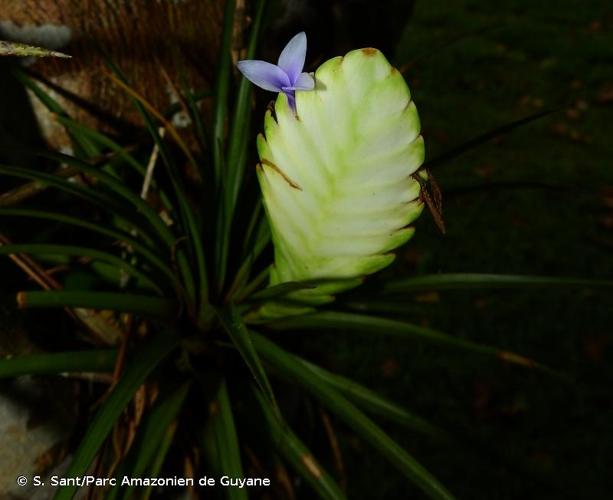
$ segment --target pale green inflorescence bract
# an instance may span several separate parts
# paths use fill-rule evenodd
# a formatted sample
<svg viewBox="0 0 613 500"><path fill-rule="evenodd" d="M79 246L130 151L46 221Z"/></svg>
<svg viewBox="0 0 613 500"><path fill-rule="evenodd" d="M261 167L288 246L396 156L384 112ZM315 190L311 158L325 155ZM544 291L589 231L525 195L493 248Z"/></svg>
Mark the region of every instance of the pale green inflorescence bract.
<svg viewBox="0 0 613 500"><path fill-rule="evenodd" d="M274 110L266 112L264 134L258 135L258 176L274 242L274 264L271 269L270 285L307 280L323 280L314 287L293 292L287 298L312 305L330 302L334 294L359 285L364 277L387 266L395 259L392 251L410 239L415 230L409 225L421 214L420 185L412 176L424 161L424 143L420 133L420 121L405 80L377 49L367 48L350 52L346 55L328 60L316 70L314 91L296 91L296 112L292 109L285 94L278 94ZM278 302L265 305L260 312L260 317L277 317L308 311L309 307Z"/></svg>

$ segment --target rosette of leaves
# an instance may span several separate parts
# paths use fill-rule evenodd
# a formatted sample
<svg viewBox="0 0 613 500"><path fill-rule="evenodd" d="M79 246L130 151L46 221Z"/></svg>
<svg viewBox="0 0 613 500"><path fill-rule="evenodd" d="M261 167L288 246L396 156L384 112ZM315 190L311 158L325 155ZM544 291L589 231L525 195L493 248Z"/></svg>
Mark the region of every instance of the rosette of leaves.
<svg viewBox="0 0 613 500"><path fill-rule="evenodd" d="M235 2L227 0L215 88L197 92L181 87L182 104L190 114L195 148L168 120L180 106L162 112L153 107L110 61L106 76L128 95L141 115L147 134L134 134L129 144L74 121L31 75L16 69L16 75L54 114L73 139L74 155L41 151L35 167L0 165L0 177L24 182L0 196L1 254L7 255L42 289L18 291L15 304L22 309L54 308L74 320L74 330L53 332L67 350L15 356L0 360L0 377L71 374L92 379L83 395L93 413L82 416L84 427L65 477L83 476L96 464L97 476L156 477L192 470L195 477L214 474L242 477L250 470L293 470L320 498L345 498L345 492L313 455L300 429L294 429L288 397L300 390L381 455L425 495L439 499L453 498L449 490L373 420L389 421L433 440L448 439L447 432L344 375L333 373L291 351L302 333L344 331L391 337L391 341L430 344L487 360L552 374L550 370L522 356L397 319L358 313L348 305L327 306L320 304L392 261L389 252L412 236L411 222L421 210L418 186L410 177L424 159L417 118L405 83L377 51L357 51L324 64L315 72L316 90L296 95L296 116L283 94L266 118L265 139L259 138L260 178L271 225L266 219L252 166L257 162L251 124L252 102L250 83L233 75L231 61ZM380 282L374 293L399 302L404 294L440 288L612 285L575 279L489 275L426 275ZM266 1L256 2L246 57L255 57ZM133 489L115 487L99 493L106 498L135 498ZM286 301L306 301L309 311L297 311L291 304L292 317L278 318ZM210 122L199 112L202 99L214 99ZM57 489L56 499L72 498L78 487L70 485ZM223 492L231 499L246 499L248 491L230 488ZM200 183L186 182L184 166L199 172ZM291 350L277 331L293 332ZM8 221L29 220L27 233ZM139 491L147 499L152 490Z"/></svg>

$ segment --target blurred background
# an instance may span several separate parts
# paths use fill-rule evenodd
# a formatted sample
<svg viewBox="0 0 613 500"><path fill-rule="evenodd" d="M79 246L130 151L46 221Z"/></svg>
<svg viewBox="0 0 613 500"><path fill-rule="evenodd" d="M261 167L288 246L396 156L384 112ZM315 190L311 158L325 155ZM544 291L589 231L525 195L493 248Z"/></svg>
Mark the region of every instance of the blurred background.
<svg viewBox="0 0 613 500"><path fill-rule="evenodd" d="M306 69L311 71L328 58L365 45L380 48L405 75L420 114L429 162L443 193L446 234L441 234L428 214L418 219L416 236L400 250L392 274L472 272L545 275L613 279L613 4L608 0L500 0L494 3L483 0L280 0L272 3L260 58L273 61L292 34L305 29L309 43ZM452 353L347 333L306 336L297 341L305 355L340 373L347 373L459 436L472 435L474 447L438 445L390 426L385 428L461 499L606 499L613 488L613 305L610 292L584 289L564 290L434 291L413 297L402 310L387 310L384 302L362 305L470 339L524 354L574 378L570 385L544 375L473 363ZM173 92L159 67L171 75L181 71L195 89L209 87L215 64L223 2L196 0L147 2L46 0L3 1L0 7L0 39L41 44L73 54L72 62L39 61L26 67L44 77L69 102L78 96L94 103L91 110L80 117L127 140L135 134L135 118L100 76L102 63L91 46L101 44L152 101L159 105L173 103ZM0 72L0 156L3 162L19 160L19 150L48 142L60 148L67 144L49 116L30 104L27 94L5 69L15 61L3 60ZM422 498L394 471L340 425L337 431L343 462L330 459L329 467L343 478L350 498ZM0 385L0 430L25 420L31 423L13 435L0 432L0 464L14 460L7 450L25 436L37 444L36 455L23 460L40 460L66 433L51 426L49 440L36 433L40 409L36 404L25 419L23 405L16 404L16 384ZM49 334L70 324L54 314L50 323L16 312L7 299L0 307L0 355L33 345L53 346ZM297 396L288 417L316 451L328 447L314 409ZM3 295L17 288L25 279L8 259L1 259L0 276ZM1 220L0 227L13 234L28 230ZM273 95L257 92L257 104L262 110ZM35 386L24 404L46 390ZM57 412L75 411L70 403Z"/></svg>

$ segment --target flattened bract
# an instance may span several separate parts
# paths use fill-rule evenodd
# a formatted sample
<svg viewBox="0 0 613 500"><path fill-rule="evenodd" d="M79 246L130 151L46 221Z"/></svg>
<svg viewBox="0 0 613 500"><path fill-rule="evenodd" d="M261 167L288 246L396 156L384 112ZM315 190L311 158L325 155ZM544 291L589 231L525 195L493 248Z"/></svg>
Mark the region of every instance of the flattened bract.
<svg viewBox="0 0 613 500"><path fill-rule="evenodd" d="M296 92L296 114L291 108L285 95L280 93L275 103L275 113L266 112L263 135L258 136L258 150L261 161L258 167L258 176L273 236L275 259L271 274L271 285L292 281L325 280L313 288L292 292L289 299L315 305L331 301L336 293L358 285L364 276L377 272L394 261L392 251L410 239L415 229L410 225L422 211L419 183L411 177L424 161L424 143L420 133L420 121L408 87L402 75L392 67L380 51L368 48L349 52L346 56L330 59L319 67L315 74L316 87L313 91ZM272 317L301 312L306 308L278 303L265 306L260 315Z"/></svg>

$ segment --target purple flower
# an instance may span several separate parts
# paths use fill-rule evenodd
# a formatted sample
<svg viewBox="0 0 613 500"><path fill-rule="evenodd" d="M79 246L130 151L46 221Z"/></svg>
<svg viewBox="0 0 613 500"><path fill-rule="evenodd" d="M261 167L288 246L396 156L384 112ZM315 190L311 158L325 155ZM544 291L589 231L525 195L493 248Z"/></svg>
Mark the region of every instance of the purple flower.
<svg viewBox="0 0 613 500"><path fill-rule="evenodd" d="M295 112L295 90L312 90L315 84L312 76L307 73L302 72L305 62L307 41L305 32L300 32L292 38L283 50L276 65L260 60L244 60L237 63L238 70L250 81L263 89L275 92L283 92L287 97L291 107Z"/></svg>

